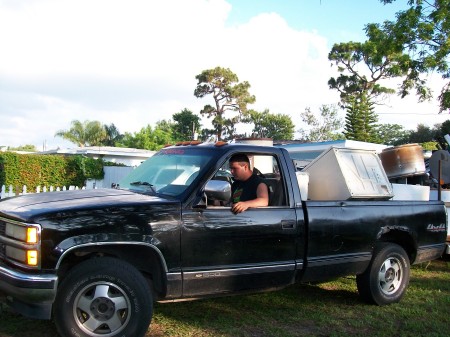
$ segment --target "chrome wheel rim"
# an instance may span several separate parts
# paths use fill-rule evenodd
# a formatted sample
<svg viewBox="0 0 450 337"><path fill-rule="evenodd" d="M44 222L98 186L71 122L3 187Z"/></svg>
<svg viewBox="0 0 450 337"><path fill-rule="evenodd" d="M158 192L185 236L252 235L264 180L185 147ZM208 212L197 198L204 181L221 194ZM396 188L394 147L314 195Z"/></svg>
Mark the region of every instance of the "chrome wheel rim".
<svg viewBox="0 0 450 337"><path fill-rule="evenodd" d="M129 298L123 289L112 283L104 282L96 282L88 285L81 290L75 299L73 307L73 314L76 322L80 329L92 336L99 336L106 337L118 334L122 330L126 327L130 319L131 311L130 313L131 303Z"/></svg>
<svg viewBox="0 0 450 337"><path fill-rule="evenodd" d="M378 281L379 279L378 285L382 293L386 295L391 295L395 293L400 287L402 283L403 277L403 271L402 266L400 262L397 258L392 258L392 257L385 260L381 266L378 276Z"/></svg>

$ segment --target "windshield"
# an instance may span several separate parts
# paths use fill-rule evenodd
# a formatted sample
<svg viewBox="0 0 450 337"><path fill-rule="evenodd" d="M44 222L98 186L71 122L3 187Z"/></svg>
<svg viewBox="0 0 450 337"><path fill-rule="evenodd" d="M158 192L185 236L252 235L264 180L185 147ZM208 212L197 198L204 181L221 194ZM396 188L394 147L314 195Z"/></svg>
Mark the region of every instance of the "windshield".
<svg viewBox="0 0 450 337"><path fill-rule="evenodd" d="M199 176L203 169L209 167L209 162L213 160L212 152L208 149L193 148L170 148L162 150L148 159L134 170L118 184L121 189L136 190L143 193L156 194L162 194L174 197L180 196L195 180Z"/></svg>

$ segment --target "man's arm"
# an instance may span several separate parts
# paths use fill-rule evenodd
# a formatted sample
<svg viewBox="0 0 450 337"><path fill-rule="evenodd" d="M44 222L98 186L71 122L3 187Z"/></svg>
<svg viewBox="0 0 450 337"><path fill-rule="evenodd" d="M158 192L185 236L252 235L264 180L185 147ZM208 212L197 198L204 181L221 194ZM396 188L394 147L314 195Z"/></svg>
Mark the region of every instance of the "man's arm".
<svg viewBox="0 0 450 337"><path fill-rule="evenodd" d="M233 213L240 213L248 209L248 208L261 207L268 206L269 200L268 186L264 183L260 183L257 188L257 198L253 199L254 200L242 201L237 203L233 205L231 209Z"/></svg>

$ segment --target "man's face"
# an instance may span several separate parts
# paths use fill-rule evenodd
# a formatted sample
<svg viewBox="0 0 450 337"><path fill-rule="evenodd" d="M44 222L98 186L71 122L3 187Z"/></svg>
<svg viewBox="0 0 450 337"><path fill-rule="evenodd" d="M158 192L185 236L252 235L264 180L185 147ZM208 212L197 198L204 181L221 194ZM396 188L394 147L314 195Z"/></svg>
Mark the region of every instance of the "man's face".
<svg viewBox="0 0 450 337"><path fill-rule="evenodd" d="M229 165L231 173L236 180L243 180L246 176L246 172L248 169L248 165L245 163L233 162L229 164Z"/></svg>

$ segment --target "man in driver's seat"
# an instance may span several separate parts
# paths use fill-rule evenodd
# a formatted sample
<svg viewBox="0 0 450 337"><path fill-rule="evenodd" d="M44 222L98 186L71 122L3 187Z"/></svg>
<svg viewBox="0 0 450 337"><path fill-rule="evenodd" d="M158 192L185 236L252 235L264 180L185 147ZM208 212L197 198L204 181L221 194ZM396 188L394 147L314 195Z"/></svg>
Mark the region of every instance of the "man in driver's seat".
<svg viewBox="0 0 450 337"><path fill-rule="evenodd" d="M264 183L263 179L256 175L250 168L250 162L248 158L245 154L236 154L229 159L229 167L234 179L232 186L232 200L231 198L232 205L231 209L233 213L241 213L249 208L267 206L269 202L269 194L267 185Z"/></svg>

